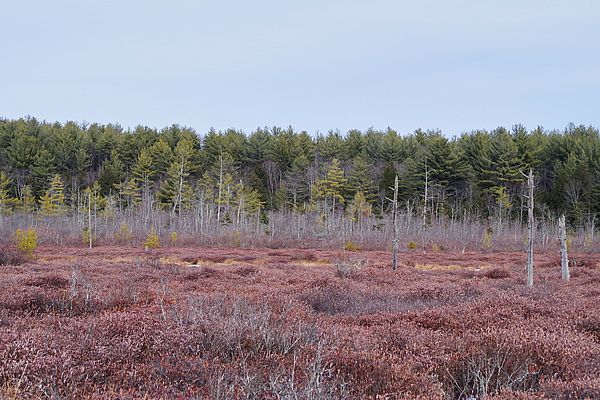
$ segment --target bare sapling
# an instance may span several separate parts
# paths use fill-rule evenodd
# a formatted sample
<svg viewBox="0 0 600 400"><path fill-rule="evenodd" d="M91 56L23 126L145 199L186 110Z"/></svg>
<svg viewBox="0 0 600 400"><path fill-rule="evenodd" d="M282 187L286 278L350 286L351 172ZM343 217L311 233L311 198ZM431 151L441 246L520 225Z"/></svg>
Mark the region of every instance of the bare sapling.
<svg viewBox="0 0 600 400"><path fill-rule="evenodd" d="M393 226L393 247L392 264L392 268L394 271L397 269L398 247L398 231L397 226L398 204L398 174L395 176L393 192L394 192L392 201L393 207L393 216L392 220Z"/></svg>
<svg viewBox="0 0 600 400"><path fill-rule="evenodd" d="M91 250L92 246L93 237L92 232L92 224L91 203L91 188L88 194L88 233L89 247Z"/></svg>
<svg viewBox="0 0 600 400"><path fill-rule="evenodd" d="M561 265L562 279L566 281L570 280L569 262L566 235L566 226L565 215L563 214L559 219L559 237L561 249Z"/></svg>

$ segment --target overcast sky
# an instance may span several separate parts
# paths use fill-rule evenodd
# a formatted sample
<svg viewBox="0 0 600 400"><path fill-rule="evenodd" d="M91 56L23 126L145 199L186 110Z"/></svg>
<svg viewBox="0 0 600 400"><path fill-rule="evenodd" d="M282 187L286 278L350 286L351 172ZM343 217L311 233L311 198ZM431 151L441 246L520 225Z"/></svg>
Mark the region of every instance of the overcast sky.
<svg viewBox="0 0 600 400"><path fill-rule="evenodd" d="M562 128L570 122L600 126L600 1L454 0L403 1L385 0L171 1L143 0L23 0L3 2L0 17L0 117L15 118L28 115L49 121L114 122L130 128L138 124L161 127L176 123L189 126L204 134L211 126L219 130L233 127L249 132L260 126L293 126L308 132L391 127L405 134L417 129L440 129L450 136L463 131L522 123L529 127Z"/></svg>

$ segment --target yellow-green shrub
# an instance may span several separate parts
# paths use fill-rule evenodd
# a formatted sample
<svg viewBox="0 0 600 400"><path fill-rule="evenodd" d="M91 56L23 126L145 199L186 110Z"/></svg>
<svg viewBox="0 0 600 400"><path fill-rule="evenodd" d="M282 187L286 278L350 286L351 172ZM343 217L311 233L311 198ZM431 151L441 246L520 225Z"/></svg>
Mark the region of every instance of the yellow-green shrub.
<svg viewBox="0 0 600 400"><path fill-rule="evenodd" d="M128 223L122 222L117 232L115 232L114 237L116 241L122 243L131 241L132 237L132 233L131 230L127 224Z"/></svg>
<svg viewBox="0 0 600 400"><path fill-rule="evenodd" d="M412 241L407 244L407 248L410 250L416 250L418 248L418 244L416 242Z"/></svg>
<svg viewBox="0 0 600 400"><path fill-rule="evenodd" d="M160 242L159 237L154 228L152 228L148 234L144 243L145 248L148 249L155 249L159 247L160 247Z"/></svg>
<svg viewBox="0 0 600 400"><path fill-rule="evenodd" d="M170 239L172 243L176 243L178 240L178 236L177 232L174 231L170 233Z"/></svg>
<svg viewBox="0 0 600 400"><path fill-rule="evenodd" d="M346 242L343 247L343 250L348 251L354 252L359 251L361 250L360 246L353 242L349 241L350 242Z"/></svg>
<svg viewBox="0 0 600 400"><path fill-rule="evenodd" d="M15 232L15 245L18 250L30 258L37 247L37 234L36 230L32 228L28 228L27 230L23 230L19 229Z"/></svg>

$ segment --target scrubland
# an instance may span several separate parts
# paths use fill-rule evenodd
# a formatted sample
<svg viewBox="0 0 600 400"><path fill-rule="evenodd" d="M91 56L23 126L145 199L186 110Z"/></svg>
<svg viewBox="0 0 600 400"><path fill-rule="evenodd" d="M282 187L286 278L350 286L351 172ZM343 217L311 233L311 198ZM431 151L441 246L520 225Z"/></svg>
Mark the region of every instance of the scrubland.
<svg viewBox="0 0 600 400"><path fill-rule="evenodd" d="M529 290L524 284L524 253L458 253L407 251L400 255L400 269L391 272L389 252L287 249L163 248L147 252L133 247L106 246L92 249L77 247L43 247L25 264L0 266L0 398L105 399L366 399L591 399L600 398L600 256L593 254L572 254L572 281L561 282L558 254L536 255L535 286Z"/></svg>

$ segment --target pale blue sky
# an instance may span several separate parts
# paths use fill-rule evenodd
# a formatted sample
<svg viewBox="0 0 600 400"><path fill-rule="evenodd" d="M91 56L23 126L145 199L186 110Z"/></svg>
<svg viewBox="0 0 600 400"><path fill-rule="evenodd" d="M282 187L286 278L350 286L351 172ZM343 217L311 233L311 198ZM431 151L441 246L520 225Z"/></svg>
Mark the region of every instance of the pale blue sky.
<svg viewBox="0 0 600 400"><path fill-rule="evenodd" d="M210 129L238 128L248 132L259 126L288 125L311 132L321 131L393 127L403 133L438 128L450 136L467 130L522 123L529 127L563 128L569 122L600 125L600 1L509 0L403 1L381 0L223 1L87 0L4 1L0 13L0 117L13 118L29 115L50 121L116 122L126 127L139 124L161 127L175 123L190 126L203 133Z"/></svg>

